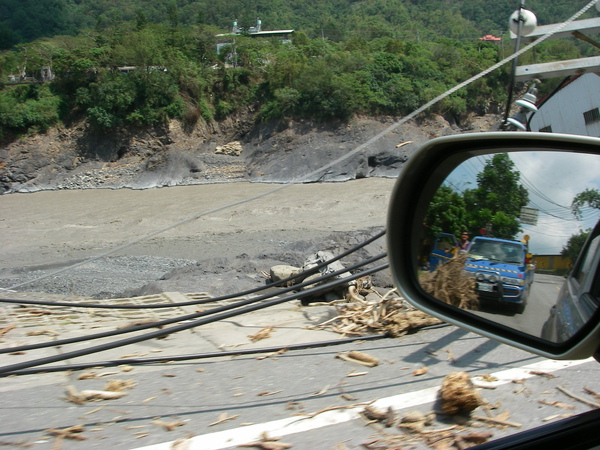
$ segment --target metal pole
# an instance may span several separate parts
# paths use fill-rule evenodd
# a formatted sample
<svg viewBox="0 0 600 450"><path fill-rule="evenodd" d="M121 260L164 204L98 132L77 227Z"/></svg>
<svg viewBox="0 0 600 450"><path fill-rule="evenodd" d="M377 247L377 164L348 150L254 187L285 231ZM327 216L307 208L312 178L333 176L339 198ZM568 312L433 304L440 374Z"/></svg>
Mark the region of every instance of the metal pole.
<svg viewBox="0 0 600 450"><path fill-rule="evenodd" d="M512 68L507 101L506 109L502 125L503 129L507 128L508 124L507 120L509 116L510 112L510 108L512 103L513 92L515 84L516 75L516 71L518 64L518 58L514 58L512 62ZM522 28L524 20L522 15L522 11L525 5L525 0L521 0L520 5L518 11L518 19L516 40L514 52L516 53L520 48Z"/></svg>

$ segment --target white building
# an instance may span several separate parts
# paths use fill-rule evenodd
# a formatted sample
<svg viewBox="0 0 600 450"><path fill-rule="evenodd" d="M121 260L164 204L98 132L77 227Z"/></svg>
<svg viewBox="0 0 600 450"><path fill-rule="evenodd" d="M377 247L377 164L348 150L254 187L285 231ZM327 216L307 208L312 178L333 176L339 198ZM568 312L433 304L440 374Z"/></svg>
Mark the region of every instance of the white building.
<svg viewBox="0 0 600 450"><path fill-rule="evenodd" d="M528 128L533 131L573 134L596 137L600 137L600 73L586 73L579 76L575 76L567 80L552 94L540 100L537 104L538 111L530 114L528 118Z"/></svg>

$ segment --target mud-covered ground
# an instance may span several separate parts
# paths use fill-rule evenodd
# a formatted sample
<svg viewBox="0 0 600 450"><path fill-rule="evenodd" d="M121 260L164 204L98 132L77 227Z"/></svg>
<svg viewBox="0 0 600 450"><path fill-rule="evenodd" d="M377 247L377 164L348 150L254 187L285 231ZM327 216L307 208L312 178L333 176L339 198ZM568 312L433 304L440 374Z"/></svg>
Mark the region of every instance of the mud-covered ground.
<svg viewBox="0 0 600 450"><path fill-rule="evenodd" d="M337 254L384 230L388 199L394 183L391 179L371 178L339 183L316 183L286 186L271 184L242 182L142 190L123 189L117 190L98 189L63 191L48 191L0 196L2 247L3 258L0 264L0 286L19 291L56 293L101 298L151 294L165 291L208 292L213 295L228 294L259 286L266 281L263 271L268 273L271 266L278 264L301 266L307 257L319 250L327 250ZM385 238L381 239L342 261L346 266L385 251ZM376 284L383 287L392 285L388 271L376 275Z"/></svg>

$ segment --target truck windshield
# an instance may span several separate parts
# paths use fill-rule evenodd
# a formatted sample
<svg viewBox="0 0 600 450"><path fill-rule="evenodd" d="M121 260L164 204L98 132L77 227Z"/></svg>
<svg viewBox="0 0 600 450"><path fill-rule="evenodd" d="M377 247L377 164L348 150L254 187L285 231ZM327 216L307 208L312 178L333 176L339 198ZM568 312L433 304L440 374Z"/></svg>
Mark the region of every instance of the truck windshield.
<svg viewBox="0 0 600 450"><path fill-rule="evenodd" d="M523 264L523 251L522 246L516 243L508 243L479 240L475 240L471 245L468 253L470 258L482 260L489 260L509 264Z"/></svg>

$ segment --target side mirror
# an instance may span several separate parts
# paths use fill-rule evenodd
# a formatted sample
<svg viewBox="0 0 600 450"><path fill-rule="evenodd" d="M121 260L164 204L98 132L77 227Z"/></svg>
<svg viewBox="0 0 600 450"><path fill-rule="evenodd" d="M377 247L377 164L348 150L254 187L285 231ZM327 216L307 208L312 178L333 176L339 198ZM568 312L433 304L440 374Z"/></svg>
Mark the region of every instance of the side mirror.
<svg viewBox="0 0 600 450"><path fill-rule="evenodd" d="M580 359L589 357L600 349L600 227L598 203L600 199L600 138L544 133L499 132L451 136L432 140L414 153L403 169L395 185L390 202L387 229L388 251L391 269L396 285L408 301L416 307L450 323L499 341L552 359ZM589 232L589 237L574 262L562 257L560 252L581 227ZM572 200L584 190L594 194L585 204L583 222L578 222L571 212ZM438 238L448 240L448 235L462 238L450 258L435 251ZM550 258L563 263L553 271L548 267Z"/></svg>

